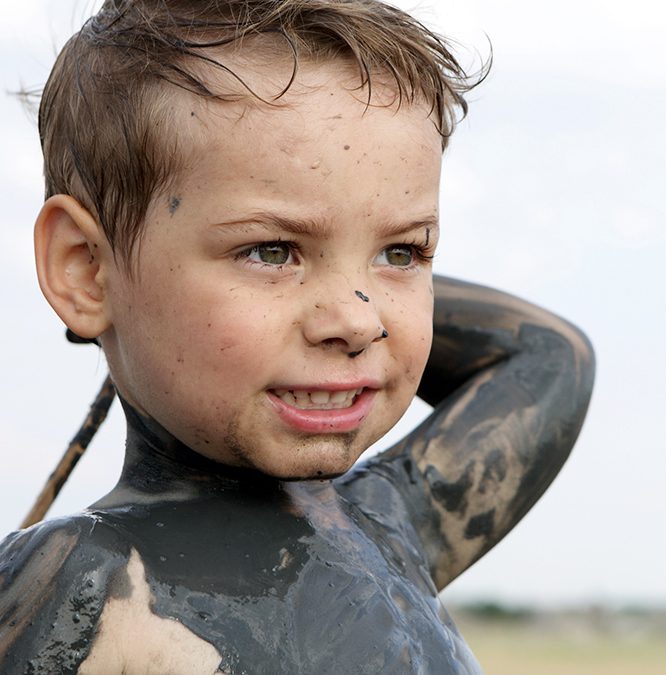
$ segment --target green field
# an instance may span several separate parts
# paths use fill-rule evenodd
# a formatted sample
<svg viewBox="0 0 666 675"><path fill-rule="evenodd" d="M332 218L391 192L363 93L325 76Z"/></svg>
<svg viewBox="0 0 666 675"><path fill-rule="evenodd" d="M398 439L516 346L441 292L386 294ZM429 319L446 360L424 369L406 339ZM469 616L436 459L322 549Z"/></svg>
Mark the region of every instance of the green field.
<svg viewBox="0 0 666 675"><path fill-rule="evenodd" d="M666 675L666 620L662 614L642 615L582 613L539 614L518 618L489 618L463 612L454 612L457 624L482 666L485 675Z"/></svg>

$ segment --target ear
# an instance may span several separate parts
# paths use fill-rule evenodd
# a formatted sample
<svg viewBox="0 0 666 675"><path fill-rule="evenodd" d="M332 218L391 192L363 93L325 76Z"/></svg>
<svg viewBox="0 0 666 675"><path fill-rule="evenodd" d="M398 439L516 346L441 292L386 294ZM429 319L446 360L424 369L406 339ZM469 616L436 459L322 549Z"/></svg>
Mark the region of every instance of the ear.
<svg viewBox="0 0 666 675"><path fill-rule="evenodd" d="M63 321L73 332L84 338L95 338L105 331L111 324L106 307L101 267L110 250L106 238L92 215L72 197L67 195L54 195L45 202L36 220L34 234L36 266L40 287L48 302Z"/></svg>

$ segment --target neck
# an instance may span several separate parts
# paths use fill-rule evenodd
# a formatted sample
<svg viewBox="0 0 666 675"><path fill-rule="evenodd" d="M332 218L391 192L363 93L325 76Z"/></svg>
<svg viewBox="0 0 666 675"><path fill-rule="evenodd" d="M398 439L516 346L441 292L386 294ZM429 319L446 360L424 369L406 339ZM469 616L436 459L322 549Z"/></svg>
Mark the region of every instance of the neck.
<svg viewBox="0 0 666 675"><path fill-rule="evenodd" d="M108 495L92 506L97 507L117 505L128 501L141 502L170 499L178 501L213 497L221 492L237 491L250 492L261 491L265 496L282 492L282 482L253 470L234 467L215 462L197 453L180 441L153 419L142 414L121 398L121 402L126 416L127 426L126 454L121 476L117 485Z"/></svg>

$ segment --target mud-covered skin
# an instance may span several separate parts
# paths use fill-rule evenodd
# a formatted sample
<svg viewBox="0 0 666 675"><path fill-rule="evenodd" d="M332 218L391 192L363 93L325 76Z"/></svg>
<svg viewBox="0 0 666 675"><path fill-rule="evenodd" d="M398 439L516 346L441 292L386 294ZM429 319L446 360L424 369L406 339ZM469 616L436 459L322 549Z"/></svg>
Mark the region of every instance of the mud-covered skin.
<svg viewBox="0 0 666 675"><path fill-rule="evenodd" d="M135 591L124 573L133 551L138 553L152 597L150 610L159 617L174 619L220 654L218 671L228 673L435 673L467 675L478 672L470 654L440 605L418 538L407 517L398 481L406 483L405 477L368 474L338 486L335 481L284 483L245 470L230 470L199 457L154 424L127 407L129 430L127 460L119 487L78 518L48 523L16 536L33 549L20 557L9 552L9 566L28 575L34 560L57 545L61 550L43 586L51 595L41 606L25 607L18 597L15 604L3 600L3 615L10 623L18 612L27 612L16 640L4 646L3 673L46 672L106 672L86 669L86 662L108 627L99 619L104 606ZM140 632L134 638L149 645L151 636ZM8 585L10 597L21 584Z"/></svg>
<svg viewBox="0 0 666 675"><path fill-rule="evenodd" d="M481 672L436 598L438 591L505 535L546 488L567 456L582 423L591 388L593 361L587 340L570 325L537 308L486 288L436 278L435 344L419 394L438 407L423 425L392 449L334 481L288 483L215 464L190 451L153 422L128 409L128 440L125 466L118 487L80 516L48 522L9 536L0 547L0 673L214 673L428 673L464 675ZM180 645L191 666L158 669L141 666L131 654L147 654L155 664L163 653ZM116 642L123 645L124 662L114 670L107 658ZM175 635L170 643L158 644L164 633ZM142 617L133 631L133 616Z"/></svg>
<svg viewBox="0 0 666 675"><path fill-rule="evenodd" d="M435 277L434 339L431 354L418 394L436 408L431 416L400 443L386 453L386 457L408 457L426 478L429 500L439 513L439 527L433 532L430 523L419 527L437 587L442 589L507 534L546 490L567 458L582 427L592 391L595 368L594 352L586 336L571 324L542 309L507 294L481 286L442 277Z"/></svg>

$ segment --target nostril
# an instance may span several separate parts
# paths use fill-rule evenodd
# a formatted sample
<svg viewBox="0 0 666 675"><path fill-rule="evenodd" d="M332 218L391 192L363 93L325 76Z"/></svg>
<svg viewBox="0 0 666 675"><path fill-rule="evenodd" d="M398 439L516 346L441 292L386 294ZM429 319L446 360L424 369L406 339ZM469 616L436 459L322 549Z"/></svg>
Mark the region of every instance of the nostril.
<svg viewBox="0 0 666 675"><path fill-rule="evenodd" d="M346 348L348 345L347 341L341 338L326 338L318 343L327 347L336 347Z"/></svg>

